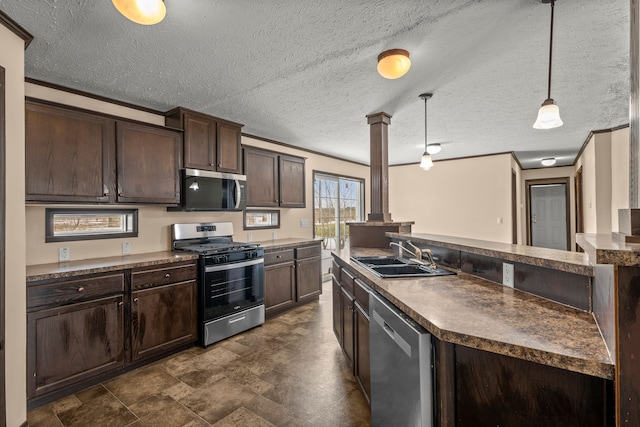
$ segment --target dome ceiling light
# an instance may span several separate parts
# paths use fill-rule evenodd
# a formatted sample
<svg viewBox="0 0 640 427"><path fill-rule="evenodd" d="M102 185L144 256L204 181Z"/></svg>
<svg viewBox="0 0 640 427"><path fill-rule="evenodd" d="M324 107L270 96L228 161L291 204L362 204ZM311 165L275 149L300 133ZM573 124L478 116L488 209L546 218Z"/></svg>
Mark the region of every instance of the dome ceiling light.
<svg viewBox="0 0 640 427"><path fill-rule="evenodd" d="M120 13L128 19L136 23L143 25L151 25L156 24L162 21L166 14L166 7L163 0L112 0L113 4Z"/></svg>
<svg viewBox="0 0 640 427"><path fill-rule="evenodd" d="M421 168L426 171L430 170L433 166L433 164L429 150L429 146L427 140L427 100L431 98L434 95L430 93L424 93L418 96L423 99L425 104L425 150L421 160L420 167Z"/></svg>
<svg viewBox="0 0 640 427"><path fill-rule="evenodd" d="M551 166L555 165L556 161L556 159L552 157L548 158L545 158L541 160L541 164L544 166Z"/></svg>
<svg viewBox="0 0 640 427"><path fill-rule="evenodd" d="M440 144L438 143L431 143L433 144L428 144L426 147L426 151L430 154L436 154L440 152L441 150L442 149Z"/></svg>
<svg viewBox="0 0 640 427"><path fill-rule="evenodd" d="M409 52L403 49L392 49L379 53L377 69L381 76L388 79L396 79L406 74L409 70L411 66L411 62Z"/></svg>
<svg viewBox="0 0 640 427"><path fill-rule="evenodd" d="M534 123L533 128L538 129L549 129L559 127L563 125L562 121L559 114L559 109L551 97L551 84L552 62L553 27L554 9L555 0L541 0L542 3L551 3L551 18L550 33L549 56L548 83L548 89L547 98L543 103L539 110L536 122Z"/></svg>

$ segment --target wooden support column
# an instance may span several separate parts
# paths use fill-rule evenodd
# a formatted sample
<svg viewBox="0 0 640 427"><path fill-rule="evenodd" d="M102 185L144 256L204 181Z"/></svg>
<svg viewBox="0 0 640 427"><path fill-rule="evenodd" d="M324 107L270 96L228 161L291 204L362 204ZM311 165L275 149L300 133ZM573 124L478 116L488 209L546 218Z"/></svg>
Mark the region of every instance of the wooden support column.
<svg viewBox="0 0 640 427"><path fill-rule="evenodd" d="M391 222L391 216L389 209L388 176L388 126L390 123L391 116L385 112L380 112L366 116L370 129L370 168L371 190L371 213L368 214L368 222Z"/></svg>

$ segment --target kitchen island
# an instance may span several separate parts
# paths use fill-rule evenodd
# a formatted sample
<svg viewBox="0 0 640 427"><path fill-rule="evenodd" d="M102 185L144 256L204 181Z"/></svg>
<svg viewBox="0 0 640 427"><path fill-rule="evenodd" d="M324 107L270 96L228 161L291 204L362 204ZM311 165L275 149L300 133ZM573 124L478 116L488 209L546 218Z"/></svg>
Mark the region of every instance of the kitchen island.
<svg viewBox="0 0 640 427"><path fill-rule="evenodd" d="M390 255L392 251L383 249L353 248L335 252L334 257L338 280L351 277L379 293L432 334L435 353L435 412L437 425L611 425L613 421L613 394L614 364L593 314L588 310L569 306L564 300L567 289L591 292L591 276L595 273L587 255L489 242L432 235L387 233L395 241L410 240L422 248L431 248L439 264L456 271L457 275L425 278L382 279L351 260L350 256ZM502 264L507 261L516 265L516 289L500 285ZM532 294L539 276L541 293L558 293L562 303ZM554 281L563 282L566 289L558 289ZM526 286L528 291L518 290L518 284Z"/></svg>

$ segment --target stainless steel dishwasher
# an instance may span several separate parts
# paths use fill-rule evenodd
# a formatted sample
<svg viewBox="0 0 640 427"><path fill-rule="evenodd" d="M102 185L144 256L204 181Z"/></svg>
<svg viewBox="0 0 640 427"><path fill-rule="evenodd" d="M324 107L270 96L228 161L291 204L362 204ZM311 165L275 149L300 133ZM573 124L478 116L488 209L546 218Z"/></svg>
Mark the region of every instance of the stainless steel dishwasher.
<svg viewBox="0 0 640 427"><path fill-rule="evenodd" d="M423 328L381 296L372 291L369 296L371 313L370 332L371 394L371 408L372 426L396 426L411 427L415 426L428 427L433 426L432 377L432 358L431 335Z"/></svg>

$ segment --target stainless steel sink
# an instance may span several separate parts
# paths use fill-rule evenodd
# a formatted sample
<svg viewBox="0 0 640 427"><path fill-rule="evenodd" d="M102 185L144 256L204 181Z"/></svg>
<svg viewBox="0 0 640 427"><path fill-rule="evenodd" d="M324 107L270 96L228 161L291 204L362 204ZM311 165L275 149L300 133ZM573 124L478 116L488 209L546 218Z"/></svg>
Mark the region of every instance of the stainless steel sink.
<svg viewBox="0 0 640 427"><path fill-rule="evenodd" d="M416 264L399 257L386 256L388 257L352 257L350 258L374 274L382 278L422 277L429 277L450 275L454 275L457 273L438 267L434 269L425 266Z"/></svg>

